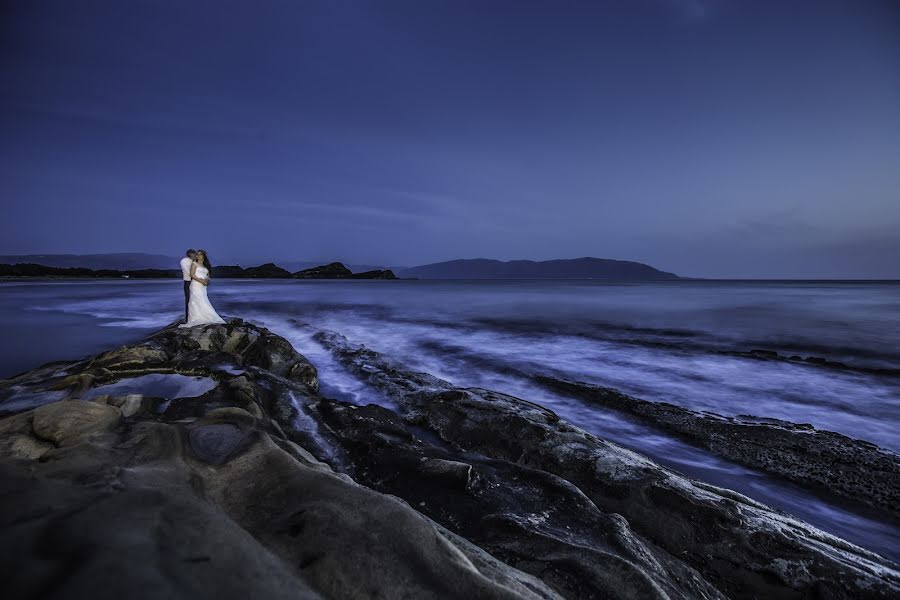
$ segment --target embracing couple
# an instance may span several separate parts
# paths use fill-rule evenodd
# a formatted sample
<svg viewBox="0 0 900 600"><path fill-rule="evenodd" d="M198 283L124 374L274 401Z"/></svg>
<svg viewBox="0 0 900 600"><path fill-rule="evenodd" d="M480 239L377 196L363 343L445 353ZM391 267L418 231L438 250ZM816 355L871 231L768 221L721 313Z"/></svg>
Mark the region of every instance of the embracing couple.
<svg viewBox="0 0 900 600"><path fill-rule="evenodd" d="M221 324L226 323L216 312L208 299L207 288L210 282L211 271L212 267L207 254L204 250L187 249L185 257L181 259L180 264L183 274L185 301L185 323L179 327L190 327L209 324Z"/></svg>

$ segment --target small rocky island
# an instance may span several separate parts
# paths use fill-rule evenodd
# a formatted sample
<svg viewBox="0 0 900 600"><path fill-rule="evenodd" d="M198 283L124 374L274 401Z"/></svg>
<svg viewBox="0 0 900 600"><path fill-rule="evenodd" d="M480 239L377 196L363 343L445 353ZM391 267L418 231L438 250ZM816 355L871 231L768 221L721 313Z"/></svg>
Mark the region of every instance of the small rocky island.
<svg viewBox="0 0 900 600"><path fill-rule="evenodd" d="M482 388L460 388L428 374L410 371L332 331L309 329L310 334L384 401L359 406L321 394L316 368L284 339L262 327L233 318L227 324L181 329L173 324L142 341L73 362L52 363L0 383L0 500L2 507L3 597L120 598L556 598L687 599L897 598L900 593L900 574L888 560L730 490L693 480L642 455L577 429L540 404ZM897 511L898 457L845 439L778 424L733 422L654 405L577 382L543 380L534 385L561 386L602 406L616 401L641 419L653 420L748 464L799 464L821 450L841 459L842 492L848 499L873 492L872 504ZM824 458L806 469L782 468L788 476L823 481Z"/></svg>
<svg viewBox="0 0 900 600"><path fill-rule="evenodd" d="M352 272L340 262L333 262L328 264L299 271L292 274L292 278L305 279L396 279L395 274L390 269L382 270L372 270L355 273Z"/></svg>

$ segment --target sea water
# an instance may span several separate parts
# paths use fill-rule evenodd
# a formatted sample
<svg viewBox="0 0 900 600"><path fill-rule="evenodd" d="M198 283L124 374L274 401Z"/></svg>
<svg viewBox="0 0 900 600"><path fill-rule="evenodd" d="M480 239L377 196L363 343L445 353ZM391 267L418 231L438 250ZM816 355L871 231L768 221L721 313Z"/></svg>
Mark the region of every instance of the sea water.
<svg viewBox="0 0 900 600"><path fill-rule="evenodd" d="M612 410L592 406L536 387L528 376L540 374L608 386L638 397L726 415L750 415L810 424L900 452L900 284L871 282L747 282L687 281L656 283L612 283L592 281L426 281L276 281L214 280L208 294L220 314L252 320L287 338L319 368L323 394L351 402L387 404L388 400L345 371L310 335L317 329L332 329L381 353L408 369L425 371L459 385L491 388L544 404L579 427L632 448L693 477L729 487L794 514L826 530L897 559L900 534L897 524L830 498L824 499L796 486L712 456ZM128 281L0 282L0 322L5 337L0 353L0 377L7 377L49 361L77 358L140 338L180 317L184 297L179 280ZM772 351L789 360L756 358L745 354L755 350ZM808 358L840 363L841 367L817 365Z"/></svg>

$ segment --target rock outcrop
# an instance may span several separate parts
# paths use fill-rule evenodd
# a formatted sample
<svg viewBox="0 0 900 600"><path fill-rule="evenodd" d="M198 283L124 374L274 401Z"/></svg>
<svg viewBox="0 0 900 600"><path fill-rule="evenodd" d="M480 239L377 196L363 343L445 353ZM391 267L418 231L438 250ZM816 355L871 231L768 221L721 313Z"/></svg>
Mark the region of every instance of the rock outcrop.
<svg viewBox="0 0 900 600"><path fill-rule="evenodd" d="M23 387L65 391L66 399L0 419L0 548L5 556L0 591L4 597L121 598L560 598L538 579L512 568L424 516L399 499L369 489L336 472L286 436L289 390L316 392L316 370L284 340L263 329L232 320L228 325L166 330L142 342L72 364L58 364L1 384L6 397ZM219 383L201 397L172 399L136 394L79 399L88 389L113 380L160 373L203 374Z"/></svg>
<svg viewBox="0 0 900 600"><path fill-rule="evenodd" d="M397 278L391 270L373 270L354 273L340 262L334 262L328 264L302 270L293 274L292 277L300 279L395 279Z"/></svg>
<svg viewBox="0 0 900 600"><path fill-rule="evenodd" d="M818 430L809 424L799 424L750 416L727 417L707 412L700 413L664 402L652 402L635 398L609 388L538 375L535 380L554 391L576 397L599 406L625 412L652 426L656 427L736 462L772 473L809 487L817 487L861 503L889 511L895 519L900 519L900 457L868 442L851 438L835 432Z"/></svg>
<svg viewBox="0 0 900 600"><path fill-rule="evenodd" d="M385 270L371 270L352 274L349 278L356 279L397 279L396 275L394 274L392 270L387 269Z"/></svg>
<svg viewBox="0 0 900 600"><path fill-rule="evenodd" d="M315 337L344 365L391 403L361 406L331 399L319 392L317 370L284 339L263 328L235 319L226 324L183 329L171 326L142 341L75 362L49 364L0 384L0 549L5 553L0 588L3 597L272 598L890 598L900 593L900 575L886 560L736 493L688 479L633 452L580 431L539 405L488 390L459 388L427 374L410 372L334 333L318 332ZM147 381L164 377L199 378L208 383L193 394L159 395Z"/></svg>
<svg viewBox="0 0 900 600"><path fill-rule="evenodd" d="M353 275L352 271L339 262L334 262L298 271L292 275L292 277L302 279L339 279L348 278Z"/></svg>
<svg viewBox="0 0 900 600"><path fill-rule="evenodd" d="M512 463L551 474L574 486L605 514L621 515L635 535L649 541L690 567L729 598L784 598L816 596L825 587L833 597L888 597L897 593L900 576L889 561L733 491L689 479L634 452L573 427L546 408L511 396L477 388L457 388L429 375L402 370L369 349L349 343L343 336L332 332L318 332L315 337L349 369L394 400L408 424L437 434L437 440L461 452Z"/></svg>
<svg viewBox="0 0 900 600"><path fill-rule="evenodd" d="M215 278L245 278L245 269L237 265L221 265L219 266L213 266L212 275Z"/></svg>
<svg viewBox="0 0 900 600"><path fill-rule="evenodd" d="M259 266L244 269L242 277L247 278L287 278L291 277L291 273L283 268L279 267L273 263L266 263Z"/></svg>

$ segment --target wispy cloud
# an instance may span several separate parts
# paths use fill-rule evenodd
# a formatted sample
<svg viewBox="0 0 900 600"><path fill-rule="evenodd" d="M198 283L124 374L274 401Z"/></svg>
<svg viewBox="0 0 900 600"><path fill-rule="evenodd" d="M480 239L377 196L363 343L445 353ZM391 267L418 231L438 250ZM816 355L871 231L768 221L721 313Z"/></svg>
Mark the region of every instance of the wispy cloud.
<svg viewBox="0 0 900 600"><path fill-rule="evenodd" d="M680 18L686 22L694 23L703 21L708 18L709 11L709 7L707 3L701 0L666 0L671 7L677 12Z"/></svg>

